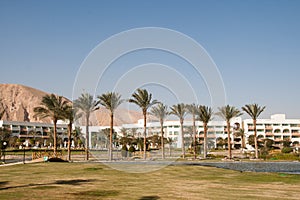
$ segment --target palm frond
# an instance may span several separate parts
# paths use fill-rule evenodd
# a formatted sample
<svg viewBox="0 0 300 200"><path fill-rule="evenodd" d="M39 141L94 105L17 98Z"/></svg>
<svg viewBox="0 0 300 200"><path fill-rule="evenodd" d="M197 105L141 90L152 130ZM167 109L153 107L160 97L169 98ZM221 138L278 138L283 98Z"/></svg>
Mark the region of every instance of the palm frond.
<svg viewBox="0 0 300 200"><path fill-rule="evenodd" d="M221 107L218 108L219 112L218 112L215 114L223 118L224 120L229 121L233 118L236 117L241 116L242 114L236 107L228 105Z"/></svg>
<svg viewBox="0 0 300 200"><path fill-rule="evenodd" d="M213 111L211 107L200 105L198 109L198 119L204 123L207 123L212 120Z"/></svg>
<svg viewBox="0 0 300 200"><path fill-rule="evenodd" d="M255 103L256 104L246 104L246 105L242 107L242 110L248 114L253 120L256 120L263 111L265 110L266 106L259 106L259 105Z"/></svg>
<svg viewBox="0 0 300 200"><path fill-rule="evenodd" d="M80 97L75 100L74 103L73 107L79 110L84 113L85 116L89 116L91 112L92 112L98 108L97 105L98 105L96 101L92 98L94 97L88 93L82 93Z"/></svg>
<svg viewBox="0 0 300 200"><path fill-rule="evenodd" d="M169 114L168 107L169 106L162 104L164 103L158 103L156 106L152 107L151 112L150 110L150 114L154 116L163 121L164 121Z"/></svg>
<svg viewBox="0 0 300 200"><path fill-rule="evenodd" d="M183 119L186 115L188 111L186 105L182 103L178 103L180 104L173 105L170 109L171 109L170 115L171 114L175 115L181 119Z"/></svg>
<svg viewBox="0 0 300 200"><path fill-rule="evenodd" d="M96 97L99 99L97 103L103 106L107 109L110 110L111 113L115 113L114 112L119 105L125 100L121 99L121 95L117 93L113 92L107 92L109 93L101 94L103 95Z"/></svg>
<svg viewBox="0 0 300 200"><path fill-rule="evenodd" d="M145 89L141 89L139 88L133 93L131 98L128 101L131 103L133 103L140 107L144 111L145 111L152 106L158 103L158 101L156 100L152 100L152 94L150 93Z"/></svg>

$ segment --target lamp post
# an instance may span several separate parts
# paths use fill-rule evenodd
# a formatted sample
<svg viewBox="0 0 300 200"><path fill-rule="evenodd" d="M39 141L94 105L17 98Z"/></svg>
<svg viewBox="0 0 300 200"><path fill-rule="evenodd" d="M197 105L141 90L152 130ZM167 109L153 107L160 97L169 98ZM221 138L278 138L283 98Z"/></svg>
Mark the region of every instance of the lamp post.
<svg viewBox="0 0 300 200"><path fill-rule="evenodd" d="M5 150L7 143L5 140L3 143L3 161L5 164Z"/></svg>
<svg viewBox="0 0 300 200"><path fill-rule="evenodd" d="M24 141L23 146L23 164L25 164L25 149L26 143Z"/></svg>

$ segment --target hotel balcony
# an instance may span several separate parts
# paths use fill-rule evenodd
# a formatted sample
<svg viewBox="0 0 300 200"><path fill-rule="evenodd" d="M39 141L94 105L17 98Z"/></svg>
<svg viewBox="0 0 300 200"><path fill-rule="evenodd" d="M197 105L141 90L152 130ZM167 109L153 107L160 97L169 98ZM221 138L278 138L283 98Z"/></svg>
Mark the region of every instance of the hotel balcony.
<svg viewBox="0 0 300 200"><path fill-rule="evenodd" d="M300 138L300 133L292 133L292 136L299 136Z"/></svg>
<svg viewBox="0 0 300 200"><path fill-rule="evenodd" d="M282 140L282 138L275 138L274 141L277 142L281 142Z"/></svg>
<svg viewBox="0 0 300 200"><path fill-rule="evenodd" d="M265 130L271 130L272 132L273 128L272 126L271 126L265 126Z"/></svg>
<svg viewBox="0 0 300 200"><path fill-rule="evenodd" d="M274 133L270 132L266 132L265 135L268 136L274 136Z"/></svg>

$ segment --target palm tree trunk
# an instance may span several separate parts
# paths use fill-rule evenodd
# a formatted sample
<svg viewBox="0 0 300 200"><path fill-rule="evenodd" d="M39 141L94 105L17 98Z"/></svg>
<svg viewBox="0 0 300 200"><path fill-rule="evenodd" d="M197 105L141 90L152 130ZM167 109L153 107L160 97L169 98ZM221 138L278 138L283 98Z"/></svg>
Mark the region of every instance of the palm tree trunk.
<svg viewBox="0 0 300 200"><path fill-rule="evenodd" d="M163 120L160 121L161 127L161 141L162 155L162 159L165 159L164 142L164 137L163 124Z"/></svg>
<svg viewBox="0 0 300 200"><path fill-rule="evenodd" d="M89 160L89 116L87 113L86 118L86 137L85 146L86 160Z"/></svg>
<svg viewBox="0 0 300 200"><path fill-rule="evenodd" d="M71 159L71 137L72 127L72 123L69 123L68 126L68 148L67 146L68 150L68 161L72 160Z"/></svg>
<svg viewBox="0 0 300 200"><path fill-rule="evenodd" d="M182 143L181 141L182 149L182 155L184 159L185 157L185 153L184 138L183 123L183 119L180 119L181 131L181 135Z"/></svg>
<svg viewBox="0 0 300 200"><path fill-rule="evenodd" d="M53 150L54 157L57 157L57 120L53 120L54 126L53 134L53 138L54 152Z"/></svg>
<svg viewBox="0 0 300 200"><path fill-rule="evenodd" d="M227 127L228 141L228 155L229 159L232 159L231 144L230 129L230 123L231 122L227 121Z"/></svg>
<svg viewBox="0 0 300 200"><path fill-rule="evenodd" d="M203 156L206 160L207 154L207 123L205 123L203 124L204 128L204 143L203 152L204 154Z"/></svg>
<svg viewBox="0 0 300 200"><path fill-rule="evenodd" d="M147 115L146 111L143 111L144 119L144 154L143 157L145 161L146 159L146 113Z"/></svg>
<svg viewBox="0 0 300 200"><path fill-rule="evenodd" d="M112 112L110 116L111 118L110 127L110 131L109 146L109 161L112 161L113 157L112 152L112 143L113 129L113 114Z"/></svg>
<svg viewBox="0 0 300 200"><path fill-rule="evenodd" d="M256 121L254 118L253 122L254 128L254 135L255 149L255 158L258 159L258 150L257 135L256 125Z"/></svg>
<svg viewBox="0 0 300 200"><path fill-rule="evenodd" d="M197 156L196 152L197 154L196 149L197 149L196 146L196 129L195 120L196 122L195 118L195 114L193 114L193 142L194 150L193 148L194 152L194 158L195 160Z"/></svg>

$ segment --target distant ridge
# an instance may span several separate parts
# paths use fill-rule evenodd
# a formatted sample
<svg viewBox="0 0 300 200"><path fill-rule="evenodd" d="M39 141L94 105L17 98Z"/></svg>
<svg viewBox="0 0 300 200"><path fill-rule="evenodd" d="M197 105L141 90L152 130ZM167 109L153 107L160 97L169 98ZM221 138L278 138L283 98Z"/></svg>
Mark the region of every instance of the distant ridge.
<svg viewBox="0 0 300 200"><path fill-rule="evenodd" d="M0 103L0 109L4 108L5 112L1 120L14 121L18 121L41 122L49 123L52 121L46 118L44 119L37 119L33 117L34 113L34 107L39 106L42 99L46 94L51 94L31 87L17 84L0 84L0 99L2 99L2 106ZM115 116L115 125L119 125L131 123L136 123L138 119L142 119L142 114L139 112L121 108L116 111ZM96 125L104 126L108 126L110 123L110 119L109 114L103 107L93 113L90 120L90 125L98 126ZM84 121L85 120L81 119L82 125L85 125Z"/></svg>

